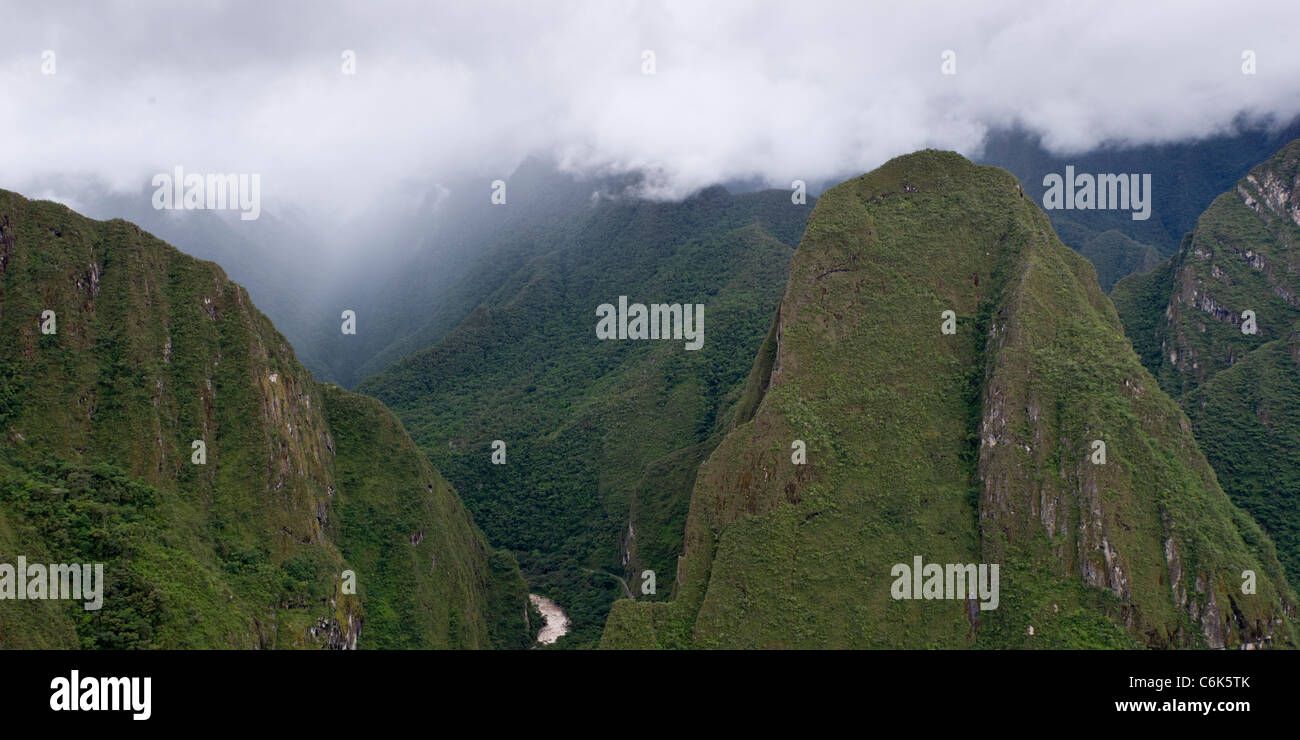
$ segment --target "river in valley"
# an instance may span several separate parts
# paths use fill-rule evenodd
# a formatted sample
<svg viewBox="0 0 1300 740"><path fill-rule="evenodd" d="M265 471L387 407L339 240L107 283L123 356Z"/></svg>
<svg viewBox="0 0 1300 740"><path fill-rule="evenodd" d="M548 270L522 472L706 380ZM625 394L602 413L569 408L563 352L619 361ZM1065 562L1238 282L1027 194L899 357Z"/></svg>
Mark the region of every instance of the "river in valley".
<svg viewBox="0 0 1300 740"><path fill-rule="evenodd" d="M552 644L569 631L570 624L567 616L561 607L549 598L536 594L529 594L529 598L532 603L544 617L545 623L537 636L537 641L542 644Z"/></svg>

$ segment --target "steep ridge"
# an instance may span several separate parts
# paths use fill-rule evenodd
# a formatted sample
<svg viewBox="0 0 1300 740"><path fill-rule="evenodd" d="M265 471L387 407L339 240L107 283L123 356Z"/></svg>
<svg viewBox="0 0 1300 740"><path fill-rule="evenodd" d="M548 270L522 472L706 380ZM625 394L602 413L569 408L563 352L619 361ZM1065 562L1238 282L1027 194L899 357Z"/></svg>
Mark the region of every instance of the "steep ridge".
<svg viewBox="0 0 1300 740"><path fill-rule="evenodd" d="M1229 496L1258 520L1274 538L1292 583L1300 578L1300 426L1296 332L1300 314L1300 140L1296 140L1250 171L1233 189L1217 198L1184 240L1180 252L1148 275L1130 277L1117 285L1112 295L1135 349L1165 390L1179 398L1191 419L1196 436ZM1255 332L1249 331L1247 311L1252 312Z"/></svg>
<svg viewBox="0 0 1300 740"><path fill-rule="evenodd" d="M460 324L480 304L486 302L535 256L560 248L573 238L570 232L607 199L630 198L642 181L638 175L579 176L561 171L554 162L538 157L529 157L503 181L509 194L508 202L495 206L486 195L489 180L471 179L452 183L433 208L424 243L418 252L383 265L387 274L368 284L349 280L353 287L342 295L357 294L356 301L366 315L381 317L381 345L356 369L352 385L435 343ZM329 349L348 352L337 337Z"/></svg>
<svg viewBox="0 0 1300 740"><path fill-rule="evenodd" d="M59 205L0 191L0 396L0 562L105 563L103 609L86 611L81 602L0 600L0 647L234 647L521 647L529 643L523 580L507 554L493 554L456 495L380 403L313 380L280 334L218 266L185 255L125 221L94 222Z"/></svg>
<svg viewBox="0 0 1300 740"><path fill-rule="evenodd" d="M1214 467L1222 485L1233 501L1253 515L1274 541L1290 582L1300 582L1300 324L1287 338L1266 343L1189 394L1184 403L1200 445Z"/></svg>
<svg viewBox="0 0 1300 740"><path fill-rule="evenodd" d="M1058 209L1048 212L1060 240L1088 257L1097 269L1099 282L1107 292L1120 279L1132 273L1145 272L1162 259L1175 253L1183 235L1194 227L1196 220L1215 198L1267 156L1300 134L1300 118L1281 125L1253 123L1242 119L1223 133L1198 140L1131 146L1113 142L1090 151L1055 155L1043 147L1040 136L1022 129L994 130L986 139L979 163L1003 167L1018 177L1036 203L1042 203L1044 175L1063 173L1066 166L1073 166L1078 173L1150 173L1152 180L1151 218L1134 221L1127 210L1090 210Z"/></svg>
<svg viewBox="0 0 1300 740"><path fill-rule="evenodd" d="M673 600L649 604L620 601L613 606L601 643L606 647L1079 647L1291 645L1295 599L1267 538L1220 490L1179 409L1140 366L1089 262L1057 240L1045 215L1008 172L972 164L956 154L925 150L829 189L817 203L792 264L770 362L759 357L745 392L762 400L740 408L733 429L698 471ZM996 609L988 599L895 598L897 564L912 565L918 556L927 564L997 564L1001 574ZM943 311L956 312L956 334L942 334ZM1245 570L1256 573L1255 593L1241 593ZM1095 464L1093 440L1106 442L1105 463ZM796 441L806 444L807 464L794 463Z"/></svg>
<svg viewBox="0 0 1300 740"><path fill-rule="evenodd" d="M397 363L358 386L391 406L438 468L458 487L492 544L515 552L534 590L556 600L567 612L573 625L562 645L596 645L610 604L632 587L644 598L663 598L669 589L640 594L645 571L671 581L696 468L719 441L754 355L771 323L792 253L811 207L793 204L787 190L733 195L715 186L681 202L655 202L627 197L598 199L579 219L506 260L496 258L471 273L496 286L460 325L432 346ZM704 305L704 342L698 350L686 350L683 340L603 341L596 337L597 306L618 303L621 295L629 302ZM494 440L506 443L504 464L492 464Z"/></svg>
<svg viewBox="0 0 1300 740"><path fill-rule="evenodd" d="M1246 175L1234 189L1219 196L1202 215L1176 255L1149 275L1130 277L1116 286L1113 297L1139 352L1167 391L1179 397L1267 342L1286 337L1293 322L1300 319L1300 140L1296 140ZM1257 333L1243 333L1243 311L1254 311Z"/></svg>

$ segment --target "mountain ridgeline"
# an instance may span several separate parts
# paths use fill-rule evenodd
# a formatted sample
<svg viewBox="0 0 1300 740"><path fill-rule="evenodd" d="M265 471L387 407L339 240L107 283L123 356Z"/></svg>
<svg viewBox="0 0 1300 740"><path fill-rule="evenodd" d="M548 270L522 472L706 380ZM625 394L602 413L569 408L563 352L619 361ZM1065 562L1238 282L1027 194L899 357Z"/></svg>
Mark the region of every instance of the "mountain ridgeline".
<svg viewBox="0 0 1300 740"><path fill-rule="evenodd" d="M1096 268L1101 287L1108 292L1121 279L1130 274L1146 272L1177 251L1183 235L1193 228L1201 211L1256 164L1300 134L1300 117L1281 126L1238 120L1225 132L1202 139L1133 146L1107 145L1088 152L1055 155L1043 146L1039 136L1018 128L991 131L984 142L981 163L1002 167L1016 175L1036 202L1043 203L1044 175L1063 173L1068 165L1080 173L1128 173L1135 167L1151 176L1150 217L1136 220L1124 209L1075 210L1057 209L1047 212L1060 239L1090 259Z"/></svg>
<svg viewBox="0 0 1300 740"><path fill-rule="evenodd" d="M825 191L809 218L769 340L759 352L726 435L696 475L672 600L650 603L622 600L613 606L601 641L604 647L891 648L1261 647L1294 645L1295 597L1267 535L1225 496L1178 406L1142 367L1089 262L1058 240L1046 216L1009 173L942 152L924 150ZM995 607L969 594L900 592L897 568L923 563L997 565L1001 571Z"/></svg>
<svg viewBox="0 0 1300 740"><path fill-rule="evenodd" d="M1132 276L1120 282L1111 294L1136 351L1166 391L1180 400L1191 420L1196 435L1226 492L1261 523L1275 542L1292 583L1300 582L1300 140L1295 140L1249 172L1233 189L1220 195L1202 215L1177 254L1149 274Z"/></svg>
<svg viewBox="0 0 1300 740"><path fill-rule="evenodd" d="M512 176L509 204L430 200L428 219L401 231L402 253L310 304L275 298L331 377L361 382L362 396L314 379L276 328L217 265L189 257L124 220L100 221L0 190L0 548L0 563L104 563L103 608L65 600L0 600L0 648L522 648L533 644L541 616L527 604L530 589L556 599L573 621L560 646L626 648L1293 648L1300 558L1300 148L1294 141L1214 201L1169 260L1157 261L1185 205L1163 222L1122 230L1119 222L1044 213L1012 174L944 152L920 151L827 190L814 206L793 204L786 190L733 194L715 186L674 204L636 198L636 177L583 181L534 162ZM602 339L599 306L630 303L704 306L702 343ZM366 340L337 332L336 303L360 308ZM953 592L952 573L968 566L992 592ZM276 240L297 229L286 221L256 238ZM933 592L924 563L951 574Z"/></svg>
<svg viewBox="0 0 1300 740"><path fill-rule="evenodd" d="M619 196L595 198L565 227L494 252L468 273L482 298L468 306L466 318L437 342L361 383L358 389L381 399L396 412L419 445L462 494L493 545L514 551L534 590L554 599L568 611L573 627L562 643L576 647L597 645L610 603L630 593L646 599L665 597L679 552L695 470L723 436L757 348L768 332L794 250L811 206L792 203L791 192L772 190L736 195L714 186L678 203ZM629 303L704 306L702 346L692 351L682 339L605 341L597 337L598 306L619 304L621 295Z"/></svg>
<svg viewBox="0 0 1300 740"><path fill-rule="evenodd" d="M492 551L458 498L380 402L316 381L298 362L289 344L217 265L189 257L125 221L92 221L56 204L0 191L0 471L0 563L104 563L103 608L87 611L80 600L0 600L0 648L451 648L526 647L531 641L525 585L511 555Z"/></svg>

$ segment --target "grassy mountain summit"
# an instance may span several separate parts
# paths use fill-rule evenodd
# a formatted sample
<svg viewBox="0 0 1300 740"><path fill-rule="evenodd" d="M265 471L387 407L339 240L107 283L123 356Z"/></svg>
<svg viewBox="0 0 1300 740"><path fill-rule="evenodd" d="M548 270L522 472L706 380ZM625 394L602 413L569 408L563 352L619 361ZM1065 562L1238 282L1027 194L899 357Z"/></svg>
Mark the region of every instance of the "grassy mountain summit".
<svg viewBox="0 0 1300 740"><path fill-rule="evenodd" d="M646 571L655 571L658 583L668 582L678 553L695 470L720 439L754 356L771 323L788 264L811 207L793 204L788 190L735 195L713 186L681 202L654 202L629 196L596 198L572 223L541 240L522 240L515 252L496 252L470 272L482 298L468 307L469 315L437 343L396 363L358 386L391 406L435 464L458 487L492 544L515 552L534 589L556 600L571 616L573 631L563 639L569 645L596 645L610 604L633 589L640 595ZM598 306L618 303L621 295L630 303L704 305L705 336L699 350L688 350L682 340L600 340L596 334ZM493 464L493 443L505 443L503 464Z"/></svg>
<svg viewBox="0 0 1300 740"><path fill-rule="evenodd" d="M508 554L492 552L456 495L380 403L313 380L280 334L218 266L187 256L125 221L91 221L62 206L0 191L0 465L0 562L105 563L104 608L86 612L80 602L0 600L0 647L164 648L267 647L519 647L529 644L523 581Z"/></svg>
<svg viewBox="0 0 1300 740"><path fill-rule="evenodd" d="M601 642L604 647L1082 647L1291 645L1295 598L1266 535L1224 496L1181 411L1140 365L1088 261L1058 241L1045 215L1009 173L944 152L926 151L899 158L823 193L794 257L771 345L754 364L745 393L757 403L738 405L732 430L698 470L673 599L667 602L614 604ZM1000 593L996 608L981 609L976 599L899 598L896 566L924 563L999 565ZM1243 570L1255 574L1254 593L1242 593ZM1104 463L1097 462L1095 440L1105 443ZM799 442L806 446L806 464L796 464ZM944 333L944 321L955 318L955 333Z"/></svg>
<svg viewBox="0 0 1300 740"><path fill-rule="evenodd" d="M1300 143L1297 139L1260 164L1206 210L1175 256L1147 275L1129 277L1118 284L1112 295L1136 351L1167 392L1180 399L1225 491L1263 525L1276 542L1292 583L1300 578L1300 353L1296 354L1297 324L1300 320ZM1248 331L1247 312L1253 313L1255 333Z"/></svg>

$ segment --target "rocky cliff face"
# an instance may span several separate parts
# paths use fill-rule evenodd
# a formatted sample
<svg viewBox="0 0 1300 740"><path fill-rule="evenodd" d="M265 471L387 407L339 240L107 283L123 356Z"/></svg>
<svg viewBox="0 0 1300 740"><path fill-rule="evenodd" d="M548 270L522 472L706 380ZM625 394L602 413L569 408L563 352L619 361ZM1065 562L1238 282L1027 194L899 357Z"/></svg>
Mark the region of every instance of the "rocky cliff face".
<svg viewBox="0 0 1300 740"><path fill-rule="evenodd" d="M106 561L111 577L103 611L91 615L51 602L35 610L21 602L0 603L0 644L20 647L40 643L39 632L61 635L51 646L124 647L486 647L507 638L490 630L488 548L454 493L414 447L394 417L377 402L317 382L297 361L287 342L216 265L190 258L125 221L92 222L60 206L0 191L0 367L4 368L0 422L0 563L22 554L55 562Z"/></svg>
<svg viewBox="0 0 1300 740"><path fill-rule="evenodd" d="M1176 256L1149 275L1128 277L1112 293L1134 347L1165 390L1178 397L1192 421L1195 434L1230 497L1254 516L1273 538L1292 583L1300 577L1300 463L1295 451L1300 447L1300 370L1294 362L1300 303L1300 141L1295 141L1255 168L1230 191L1220 196L1202 216Z"/></svg>
<svg viewBox="0 0 1300 740"><path fill-rule="evenodd" d="M1117 286L1113 295L1137 350L1165 389L1179 397L1264 344L1284 337L1300 313L1300 143L1295 141L1253 169L1233 190L1221 195L1199 219L1196 228L1168 264L1150 274L1128 278Z"/></svg>
<svg viewBox="0 0 1300 740"><path fill-rule="evenodd" d="M618 603L611 614L602 644L613 647L938 647L1267 646L1291 643L1294 599L1267 536L1225 497L1194 439L1187 418L1137 361L1089 263L1057 240L1045 216L1008 173L929 150L893 160L878 170L830 189L818 203L794 260L774 333L775 357L757 361L746 393L762 400L741 407L734 428L698 472L673 602L656 604ZM997 564L1001 595L995 608L961 593L952 598L899 598L895 568L920 558L927 564ZM1243 570L1255 573L1254 593L1242 593ZM802 444L807 463L791 457Z"/></svg>

